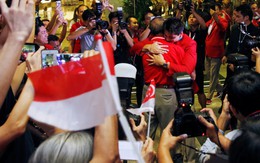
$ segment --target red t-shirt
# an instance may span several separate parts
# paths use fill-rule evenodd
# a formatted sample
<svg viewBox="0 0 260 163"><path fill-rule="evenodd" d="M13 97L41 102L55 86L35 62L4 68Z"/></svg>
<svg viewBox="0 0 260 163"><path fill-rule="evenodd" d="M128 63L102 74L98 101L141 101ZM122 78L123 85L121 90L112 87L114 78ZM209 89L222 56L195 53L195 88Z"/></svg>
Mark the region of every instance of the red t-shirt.
<svg viewBox="0 0 260 163"><path fill-rule="evenodd" d="M142 52L140 53L139 53L142 57L143 64L144 70L144 77L145 83L150 83L151 80L154 79L156 84L165 85L173 85L172 73L171 75L169 72L169 70L164 68L160 66L153 65L149 65L149 61L148 63L147 59L151 58L147 55L150 53ZM140 42L139 46L138 44L139 47L146 44L151 44L155 42L159 42L165 45L168 45L169 52L163 54L163 56L166 62L175 63L175 64L179 64L181 63L184 52L182 48L169 42L165 41L164 37L154 37L150 40L146 39L146 40Z"/></svg>
<svg viewBox="0 0 260 163"><path fill-rule="evenodd" d="M75 43L74 41L74 46L72 48L72 52L75 53L80 53L81 51L80 39L78 37L75 41L74 39ZM83 22L80 21L75 23L71 26L70 33L72 33L77 30L77 29L83 25Z"/></svg>
<svg viewBox="0 0 260 163"><path fill-rule="evenodd" d="M180 72L186 72L189 74L191 74L195 69L196 64L197 60L197 54L196 50L197 46L197 43L187 35L185 34L183 34L183 36L181 40L175 43L175 44L179 46L183 49L185 54L182 59L182 62L179 64L174 63L170 63L170 69L169 73Z"/></svg>
<svg viewBox="0 0 260 163"><path fill-rule="evenodd" d="M224 15L220 16L220 15L218 16L219 22L220 23L216 23L216 22L213 18L206 23L206 24L209 29L211 25L212 26L212 30L211 30L210 34L207 35L205 43L206 47L205 49L206 51L206 56L214 58L219 58L223 56L224 54L224 42L226 31L228 26L228 22Z"/></svg>

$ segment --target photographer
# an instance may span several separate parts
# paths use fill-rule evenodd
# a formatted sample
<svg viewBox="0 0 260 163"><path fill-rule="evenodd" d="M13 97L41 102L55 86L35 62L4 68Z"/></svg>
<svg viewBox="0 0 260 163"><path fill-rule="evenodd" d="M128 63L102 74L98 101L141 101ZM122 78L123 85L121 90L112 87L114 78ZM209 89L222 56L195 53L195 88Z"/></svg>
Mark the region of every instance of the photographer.
<svg viewBox="0 0 260 163"><path fill-rule="evenodd" d="M200 12L198 11L196 12L194 8L195 7L193 3L192 4L191 9L191 13L188 18L188 20L189 30L184 29L184 33L188 35L191 38L196 41L197 45L197 50L196 48L197 56L197 61L195 71L196 69L196 82L199 88L198 93L197 91L198 99L198 100L202 108L205 108L206 106L206 97L204 91L204 76L203 71L204 71L205 51L205 40L207 35L206 26L204 19L201 17L205 15L205 13L201 11Z"/></svg>
<svg viewBox="0 0 260 163"><path fill-rule="evenodd" d="M238 53L243 54L247 56L250 64L249 63L250 68L254 66L254 64L251 60L251 49L255 47L249 47L247 42L249 42L246 40L250 40L253 38L250 38L248 34L252 36L258 36L260 35L260 31L251 23L253 15L253 13L249 5L245 4L239 6L235 8L236 13L234 18L236 23L236 24L232 26L232 27L228 44L226 48L225 55L222 59L222 63L225 64L227 60L227 56L233 53ZM228 68L227 70L227 80L233 74Z"/></svg>
<svg viewBox="0 0 260 163"><path fill-rule="evenodd" d="M109 19L110 25L109 32L110 32L112 36L114 41L115 41L116 49L114 49L114 54L115 64L122 63L131 63L131 60L129 54L128 55L129 49L132 45L133 47L133 40L129 34L127 30L127 24L125 23L121 23L122 19L119 12L118 11L116 12L111 12L109 15Z"/></svg>
<svg viewBox="0 0 260 163"><path fill-rule="evenodd" d="M94 49L94 50L98 51L98 45L97 47L94 41L94 35L99 32L103 34L103 41L107 40L108 41L110 42L114 50L116 48L115 45L115 43L113 39L107 29L103 29L99 30L96 29L96 16L94 12L94 10L88 9L84 11L82 15L83 22L83 26L79 27L75 32L70 33L68 37L66 38L69 40L73 40L77 38L80 38L81 50L81 52L84 52L86 50L90 50Z"/></svg>
<svg viewBox="0 0 260 163"><path fill-rule="evenodd" d="M216 127L211 123L207 122L203 117L199 117L200 122L204 124L207 128L207 135L209 139L202 145L201 150L204 152L209 153L216 154L216 156L209 155L201 153L199 158L200 162L212 161L216 161L227 162L228 160L226 153L228 153L231 142L233 140L240 134L240 130L234 130L225 135L224 134L230 121L231 117L231 112L240 122L244 122L254 117L259 117L260 107L260 75L253 71L247 71L245 72L241 72L233 76L228 80L227 87L227 94L222 107L222 111L217 121L217 125L219 130L216 131ZM209 109L205 109L201 111L209 111Z"/></svg>

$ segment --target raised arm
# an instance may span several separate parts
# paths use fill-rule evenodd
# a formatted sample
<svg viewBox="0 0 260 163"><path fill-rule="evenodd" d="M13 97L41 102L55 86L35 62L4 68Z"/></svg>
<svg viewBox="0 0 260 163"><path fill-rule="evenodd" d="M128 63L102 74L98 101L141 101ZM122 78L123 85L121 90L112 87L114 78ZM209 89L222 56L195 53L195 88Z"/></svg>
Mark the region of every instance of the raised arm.
<svg viewBox="0 0 260 163"><path fill-rule="evenodd" d="M59 16L59 11L60 13L59 9L56 8L54 14L51 19L49 23L46 28L46 29L48 32L51 31L51 30L53 27L55 23L57 16L58 14Z"/></svg>
<svg viewBox="0 0 260 163"><path fill-rule="evenodd" d="M8 8L4 0L1 0L0 3L2 14L4 16L8 29L8 35L6 40L0 52L0 72L1 76L0 83L0 106L1 106L5 98L7 92L9 88L19 60L22 48L22 47L32 31L34 19L34 13L32 12L34 8L34 0L13 0L12 4L10 8Z"/></svg>
<svg viewBox="0 0 260 163"><path fill-rule="evenodd" d="M89 31L90 30L86 27L79 27L81 28L71 33L67 36L67 40L70 41L71 41L78 38L85 33Z"/></svg>
<svg viewBox="0 0 260 163"><path fill-rule="evenodd" d="M62 30L60 36L60 40L59 38L60 45L62 43L66 36L68 23L65 19L62 24Z"/></svg>
<svg viewBox="0 0 260 163"><path fill-rule="evenodd" d="M104 123L100 125L95 128L94 143L93 159L89 162L93 163L110 162L116 163L114 162L120 162L119 156L118 143L118 122L117 115L113 115L115 116L110 116L105 119Z"/></svg>
<svg viewBox="0 0 260 163"><path fill-rule="evenodd" d="M203 18L195 11L194 7L194 3L192 3L191 10L191 12L197 20L199 22L201 29L206 29L206 24Z"/></svg>
<svg viewBox="0 0 260 163"><path fill-rule="evenodd" d="M55 23L52 28L49 32L50 35L56 35L56 33L58 29L62 24L63 22L63 18L59 16L57 16Z"/></svg>

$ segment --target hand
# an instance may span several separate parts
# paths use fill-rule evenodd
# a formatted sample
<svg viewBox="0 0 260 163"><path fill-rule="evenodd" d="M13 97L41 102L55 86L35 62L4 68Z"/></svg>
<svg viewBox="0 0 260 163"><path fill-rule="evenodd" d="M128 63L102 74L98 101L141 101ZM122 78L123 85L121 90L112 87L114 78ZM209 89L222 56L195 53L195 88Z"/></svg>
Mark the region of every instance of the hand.
<svg viewBox="0 0 260 163"><path fill-rule="evenodd" d="M160 140L159 144L159 148L162 148L168 150L173 149L176 145L177 143L182 141L186 139L188 136L187 134L183 134L178 136L172 136L171 131L171 129L173 125L173 121L174 120L170 121L166 128L163 130Z"/></svg>
<svg viewBox="0 0 260 163"><path fill-rule="evenodd" d="M235 67L234 64L228 64L228 68L232 71L234 72L235 71Z"/></svg>
<svg viewBox="0 0 260 163"><path fill-rule="evenodd" d="M111 25L113 34L114 33L116 33L118 31L119 27L119 26L118 22L113 23Z"/></svg>
<svg viewBox="0 0 260 163"><path fill-rule="evenodd" d="M63 18L62 26L63 25L68 25L68 21L67 20Z"/></svg>
<svg viewBox="0 0 260 163"><path fill-rule="evenodd" d="M152 65L161 66L165 63L167 62L165 61L163 56L161 54L155 55L157 54L149 54L147 55L151 58L150 59L146 59L149 63L149 65Z"/></svg>
<svg viewBox="0 0 260 163"><path fill-rule="evenodd" d="M260 50L257 46L256 48L251 49L253 55L257 57L255 58L260 58Z"/></svg>
<svg viewBox="0 0 260 163"><path fill-rule="evenodd" d="M218 134L221 134L217 131L215 130L217 129L215 125L209 122L203 117L200 115L199 114L198 119L205 127L206 125L207 130L206 128L206 134L209 139L213 142L217 144L218 144ZM205 108L200 111L202 112L207 112L214 121L215 123L216 121L216 117L212 109L206 108Z"/></svg>
<svg viewBox="0 0 260 163"><path fill-rule="evenodd" d="M99 52L92 49L93 50L88 50L84 51L83 56L83 58L85 58L93 56L99 54Z"/></svg>
<svg viewBox="0 0 260 163"><path fill-rule="evenodd" d="M127 34L128 33L127 29L123 29L119 28L121 33L123 34Z"/></svg>
<svg viewBox="0 0 260 163"><path fill-rule="evenodd" d="M9 30L9 34L11 34L15 36L19 41L25 41L29 36L32 30L34 21L34 13L35 15L34 8L34 0L13 0L10 8L8 8L5 2L5 0L0 0L0 5L2 13L3 16L7 24Z"/></svg>
<svg viewBox="0 0 260 163"><path fill-rule="evenodd" d="M102 7L104 9L102 10L107 9L111 12L114 10L114 6L110 4L109 5L109 0L102 0Z"/></svg>
<svg viewBox="0 0 260 163"><path fill-rule="evenodd" d="M210 14L212 17L215 13L216 14L215 10L211 9L210 10Z"/></svg>
<svg viewBox="0 0 260 163"><path fill-rule="evenodd" d="M62 25L64 21L63 17L61 17L59 16L61 15L57 16L56 23L59 25L57 26L61 26Z"/></svg>
<svg viewBox="0 0 260 163"><path fill-rule="evenodd" d="M153 149L153 144L154 144L152 139L151 138L147 138L147 139L144 144L142 148L141 153L144 159L145 163L153 163L155 159L156 155L156 153Z"/></svg>
<svg viewBox="0 0 260 163"><path fill-rule="evenodd" d="M132 129L134 133L135 136L140 140L145 141L146 138L147 124L145 120L144 114L143 116L141 113L140 118L141 116L141 121L139 125L137 127L135 123L135 122L131 117L129 120L132 127Z"/></svg>
<svg viewBox="0 0 260 163"><path fill-rule="evenodd" d="M177 7L179 10L183 10L184 6L182 2L180 2Z"/></svg>
<svg viewBox="0 0 260 163"><path fill-rule="evenodd" d="M227 57L225 56L223 56L221 62L222 60L222 64L225 65L227 61Z"/></svg>
<svg viewBox="0 0 260 163"><path fill-rule="evenodd" d="M227 97L228 97L228 94L226 94L224 100L223 101L222 110L221 114L225 115L230 118L231 118L230 109L230 104Z"/></svg>
<svg viewBox="0 0 260 163"><path fill-rule="evenodd" d="M31 72L36 71L42 69L41 60L41 51L44 50L44 46L40 46L40 47L37 51L33 53L29 53L26 59L27 72Z"/></svg>
<svg viewBox="0 0 260 163"><path fill-rule="evenodd" d="M190 76L191 76L192 80L195 81L196 79L196 70L193 70L193 71Z"/></svg>
<svg viewBox="0 0 260 163"><path fill-rule="evenodd" d="M168 45L163 45L163 44L159 42L155 42L148 47L150 48L147 48L149 52L153 53L154 54L163 54L168 52L169 50L168 49Z"/></svg>
<svg viewBox="0 0 260 163"><path fill-rule="evenodd" d="M196 13L195 8L195 7L194 3L191 3L191 11L192 15L194 13Z"/></svg>

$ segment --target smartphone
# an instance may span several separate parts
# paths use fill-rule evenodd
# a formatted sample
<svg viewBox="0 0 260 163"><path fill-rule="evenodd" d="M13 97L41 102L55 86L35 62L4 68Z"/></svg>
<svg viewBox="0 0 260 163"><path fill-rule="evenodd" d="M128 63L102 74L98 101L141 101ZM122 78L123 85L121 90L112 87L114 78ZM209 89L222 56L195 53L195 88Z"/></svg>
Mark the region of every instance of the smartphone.
<svg viewBox="0 0 260 163"><path fill-rule="evenodd" d="M59 15L61 19L63 16L63 14L61 6L61 2L62 1L58 0L56 2L56 8L59 9Z"/></svg>
<svg viewBox="0 0 260 163"><path fill-rule="evenodd" d="M39 48L39 45L32 43L25 43L22 49L20 60L21 61L25 61L28 55L28 53L32 52L36 52Z"/></svg>
<svg viewBox="0 0 260 163"><path fill-rule="evenodd" d="M54 66L59 64L58 62L57 55L59 54L58 50L42 50L41 53L41 58L42 68L44 68Z"/></svg>

